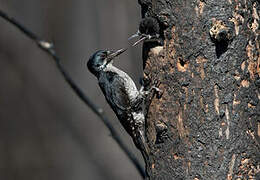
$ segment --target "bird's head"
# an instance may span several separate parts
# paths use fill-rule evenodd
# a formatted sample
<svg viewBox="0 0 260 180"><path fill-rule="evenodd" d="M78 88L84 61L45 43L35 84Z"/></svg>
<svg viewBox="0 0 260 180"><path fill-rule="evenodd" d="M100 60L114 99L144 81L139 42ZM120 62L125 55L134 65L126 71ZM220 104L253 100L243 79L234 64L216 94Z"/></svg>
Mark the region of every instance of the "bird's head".
<svg viewBox="0 0 260 180"><path fill-rule="evenodd" d="M113 63L113 59L121 54L127 50L128 49L120 49L116 51L108 51L100 50L96 52L90 57L88 62L87 64L89 71L95 75L95 76L99 75L100 72L104 71L107 66Z"/></svg>
<svg viewBox="0 0 260 180"><path fill-rule="evenodd" d="M138 37L141 38L132 45L132 46L136 46L138 44L147 40L154 39L158 39L160 36L160 27L158 22L155 18L149 17L142 19L139 25L139 29L138 30L135 34L128 38L128 40L130 40L134 38Z"/></svg>

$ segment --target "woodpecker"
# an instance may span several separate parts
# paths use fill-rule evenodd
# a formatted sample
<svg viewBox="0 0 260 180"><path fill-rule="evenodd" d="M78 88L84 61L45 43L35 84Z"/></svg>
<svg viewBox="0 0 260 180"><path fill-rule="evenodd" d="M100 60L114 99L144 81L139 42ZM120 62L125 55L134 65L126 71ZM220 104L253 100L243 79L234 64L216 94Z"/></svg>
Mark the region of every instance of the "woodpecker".
<svg viewBox="0 0 260 180"><path fill-rule="evenodd" d="M143 90L143 86L139 91L134 82L127 73L124 72L113 65L113 59L121 54L127 50L125 49L120 49L116 51L106 51L100 50L93 54L89 59L87 66L90 72L95 75L98 80L98 83L108 103L113 110L122 125L127 132L132 138L134 143L138 149L142 152L145 159L148 154L148 147L146 142L145 129L145 117L143 109L143 100L147 92Z"/></svg>
<svg viewBox="0 0 260 180"><path fill-rule="evenodd" d="M155 18L149 17L142 19L139 25L139 28L137 32L129 38L129 40L136 37L140 37L141 38L132 45L133 46L135 46L141 42L145 41L146 40L155 40L159 38L160 36L160 27L158 22Z"/></svg>

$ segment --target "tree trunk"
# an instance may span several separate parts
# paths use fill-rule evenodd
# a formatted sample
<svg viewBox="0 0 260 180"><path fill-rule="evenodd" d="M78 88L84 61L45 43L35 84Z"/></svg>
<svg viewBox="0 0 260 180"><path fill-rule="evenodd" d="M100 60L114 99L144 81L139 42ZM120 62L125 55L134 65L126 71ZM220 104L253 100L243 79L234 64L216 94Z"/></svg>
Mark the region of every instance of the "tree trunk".
<svg viewBox="0 0 260 180"><path fill-rule="evenodd" d="M258 0L139 0L142 10L142 17L155 17L160 24L163 46L158 43L145 42L143 48L144 74L145 79L151 80L150 86L156 82L160 82L159 88L164 91L161 98L154 97L145 104L149 107L147 117L147 139L151 150L146 168L148 175L147 179L178 179L191 180L211 179L218 180L229 179L260 179L260 151L260 80L259 15L260 5Z"/></svg>

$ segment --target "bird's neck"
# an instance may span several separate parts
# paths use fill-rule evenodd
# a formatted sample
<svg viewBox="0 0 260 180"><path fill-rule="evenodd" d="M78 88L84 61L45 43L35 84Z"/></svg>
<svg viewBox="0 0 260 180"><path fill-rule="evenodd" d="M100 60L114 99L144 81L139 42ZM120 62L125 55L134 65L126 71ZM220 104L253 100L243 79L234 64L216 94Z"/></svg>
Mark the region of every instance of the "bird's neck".
<svg viewBox="0 0 260 180"><path fill-rule="evenodd" d="M109 64L105 67L104 72L117 72L121 71L121 70L111 64Z"/></svg>
<svg viewBox="0 0 260 180"><path fill-rule="evenodd" d="M116 74L122 77L127 77L127 78L129 77L131 79L125 72L116 67L111 64L108 64L103 70L103 72L102 70L98 76L98 79L104 75L105 77L107 73L111 73Z"/></svg>

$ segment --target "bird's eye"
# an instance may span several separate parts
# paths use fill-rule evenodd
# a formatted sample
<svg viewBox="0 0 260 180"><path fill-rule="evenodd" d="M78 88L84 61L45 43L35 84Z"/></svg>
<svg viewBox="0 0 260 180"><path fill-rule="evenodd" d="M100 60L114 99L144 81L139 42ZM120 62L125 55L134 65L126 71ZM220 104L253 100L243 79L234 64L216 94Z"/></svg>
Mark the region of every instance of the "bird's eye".
<svg viewBox="0 0 260 180"><path fill-rule="evenodd" d="M104 52L102 55L101 53L101 58L106 58L107 56L106 52L105 54Z"/></svg>

